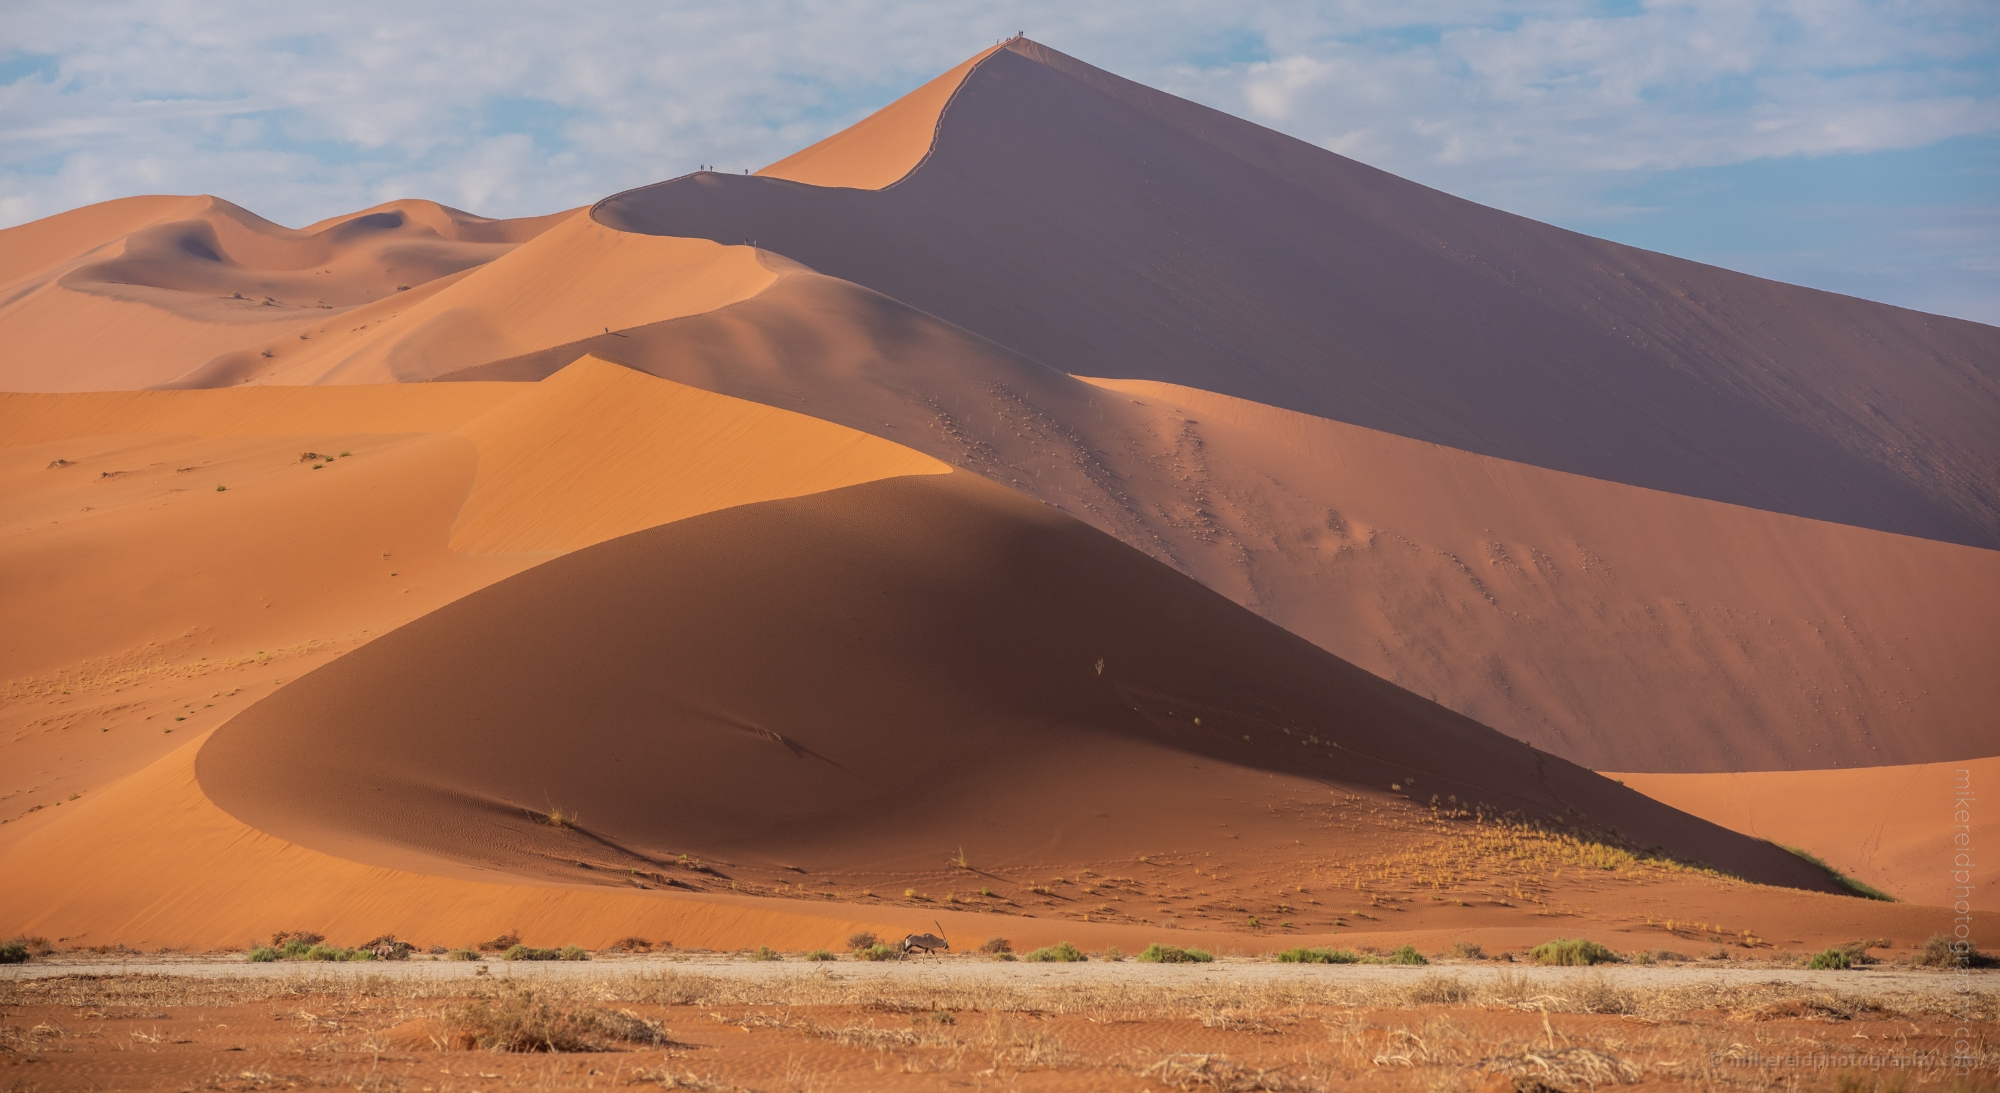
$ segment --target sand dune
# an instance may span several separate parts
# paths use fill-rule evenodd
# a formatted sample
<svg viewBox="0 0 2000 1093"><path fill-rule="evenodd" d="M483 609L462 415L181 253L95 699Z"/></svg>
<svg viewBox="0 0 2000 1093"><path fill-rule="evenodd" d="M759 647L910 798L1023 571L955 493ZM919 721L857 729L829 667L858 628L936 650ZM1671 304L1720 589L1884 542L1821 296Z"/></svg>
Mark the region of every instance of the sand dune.
<svg viewBox="0 0 2000 1093"><path fill-rule="evenodd" d="M1078 522L974 477L913 476L713 513L600 544L459 600L303 678L229 723L204 748L197 767L205 791L225 810L262 831L362 861L380 843L523 874L576 873L561 848L572 836L528 817L554 804L589 814L590 829L657 862L685 852L823 869L916 868L960 846L983 863L1014 864L1032 853L1105 858L1210 848L1226 800L1268 784L1317 800L1330 788L1477 802L1566 822L1573 818L1765 881L1814 886L1813 872L1779 850L1702 825L1570 764L1545 756L1349 666Z"/></svg>
<svg viewBox="0 0 2000 1093"><path fill-rule="evenodd" d="M477 588L577 546L713 508L944 468L924 455L825 422L586 361L544 385L474 384L0 395L0 569L10 576L0 603L0 719L14 780L0 787L0 820L47 821L70 793L91 792L138 769L317 664ZM331 461L301 460L302 451L335 456Z"/></svg>
<svg viewBox="0 0 2000 1093"><path fill-rule="evenodd" d="M494 222L426 202L402 201L290 231L214 198L128 198L0 232L0 342L0 482L0 819L0 906L0 928L158 944L228 944L295 927L461 943L508 929L596 945L631 932L701 945L833 945L857 924L1140 945L1170 926L1248 952L1322 938L1543 940L1550 920L1620 946L1918 938L1946 924L1942 909L1856 900L1773 838L1919 901L1938 898L1920 858L1944 833L1917 788L1958 766L1987 772L2000 621L2000 332L1624 249L1456 200L1015 40L974 57L878 114L751 177L700 173L606 199L590 213Z"/></svg>
<svg viewBox="0 0 2000 1093"><path fill-rule="evenodd" d="M711 312L464 371L460 377L532 379L583 349L684 383L801 411L899 442L1058 506L1348 660L1543 749L1597 768L1675 770L1863 766L1977 756L1991 751L1981 712L2000 703L2000 681L1982 668L2000 642L2000 553L1803 519L1564 474L1218 395L1144 381L1079 381L864 288L796 269L753 298Z"/></svg>
<svg viewBox="0 0 2000 1093"><path fill-rule="evenodd" d="M435 291L407 300L386 301L364 314L337 316L302 327L293 335L216 360L179 382L195 388L250 381L283 384L385 383L419 381L497 359L507 358L588 337L710 310L754 295L792 264L779 257L761 258L753 248L719 246L706 240L653 238L612 231L576 216L529 241L502 260L452 280L436 282Z"/></svg>
<svg viewBox="0 0 2000 1093"><path fill-rule="evenodd" d="M271 341L314 322L484 264L568 217L568 213L510 221L488 220L425 201L398 201L293 231L213 197L147 197L108 202L0 232L0 337L10 348L0 365L0 390L99 390L150 386L173 381L218 355Z"/></svg>
<svg viewBox="0 0 2000 1093"><path fill-rule="evenodd" d="M880 191L803 185L780 178L700 174L606 198L591 216L620 230L758 243L823 273L868 286L1067 373L1173 382L1540 466L1683 494L1906 534L2000 546L2000 330L1753 278L1563 231L1447 196L1242 121L1122 80L1020 39L978 61L949 100L931 153L911 175Z"/></svg>
<svg viewBox="0 0 2000 1093"><path fill-rule="evenodd" d="M1981 789L2000 781L2000 759L1986 758L1949 763L1845 770L1612 775L1651 797L1747 834L1806 850L1853 877L1911 903L1946 906L1963 899L1976 909L2000 910L1990 857L1977 850L2000 840L2000 821L1978 803ZM1969 867L1955 860L1963 852L1972 860Z"/></svg>

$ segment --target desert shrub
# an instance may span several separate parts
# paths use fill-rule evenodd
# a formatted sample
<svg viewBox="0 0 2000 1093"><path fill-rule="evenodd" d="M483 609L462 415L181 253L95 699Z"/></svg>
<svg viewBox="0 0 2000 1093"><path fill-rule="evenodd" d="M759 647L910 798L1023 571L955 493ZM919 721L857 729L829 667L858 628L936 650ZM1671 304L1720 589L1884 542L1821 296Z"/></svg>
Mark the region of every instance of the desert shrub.
<svg viewBox="0 0 2000 1093"><path fill-rule="evenodd" d="M566 1052L600 1050L619 1044L663 1045L671 1042L662 1027L628 1012L554 1003L525 988L473 1000L447 1011L442 1022L453 1048L514 1052Z"/></svg>
<svg viewBox="0 0 2000 1093"><path fill-rule="evenodd" d="M1212 953L1197 949L1186 949L1154 943L1149 945L1134 958L1141 962L1162 963L1208 963L1214 960Z"/></svg>
<svg viewBox="0 0 2000 1093"><path fill-rule="evenodd" d="M1479 944L1459 941L1454 943L1449 953L1450 956L1457 959L1482 960L1486 958L1483 948Z"/></svg>
<svg viewBox="0 0 2000 1093"><path fill-rule="evenodd" d="M1473 990L1458 976L1447 977L1434 974L1428 974L1405 993L1406 1001L1412 1005L1431 1004L1453 1004L1467 1002L1472 996Z"/></svg>
<svg viewBox="0 0 2000 1093"><path fill-rule="evenodd" d="M385 934L363 943L359 948L368 950L380 959L397 960L408 960L416 948L411 943L399 940L392 934Z"/></svg>
<svg viewBox="0 0 2000 1093"><path fill-rule="evenodd" d="M1812 970L1846 970L1852 965L1851 955L1843 949L1829 948L1815 954L1809 959L1807 967Z"/></svg>
<svg viewBox="0 0 2000 1093"><path fill-rule="evenodd" d="M375 953L367 949L347 948L316 943L295 959L310 961L338 962L347 961L371 961L376 959Z"/></svg>
<svg viewBox="0 0 2000 1093"><path fill-rule="evenodd" d="M444 960L457 962L472 961L478 961L483 958L478 951L468 948L460 948L448 951L443 956Z"/></svg>
<svg viewBox="0 0 2000 1093"><path fill-rule="evenodd" d="M811 962L833 961L837 959L836 954L824 949L816 949L807 952L802 959Z"/></svg>
<svg viewBox="0 0 2000 1093"><path fill-rule="evenodd" d="M1276 961L1283 963L1322 964L1354 964L1362 962L1362 957L1350 950L1327 948L1302 948L1288 950L1277 954Z"/></svg>
<svg viewBox="0 0 2000 1093"><path fill-rule="evenodd" d="M1122 950L1115 946L1108 946L1103 955L1105 960L1112 962L1122 962L1126 957Z"/></svg>
<svg viewBox="0 0 2000 1093"><path fill-rule="evenodd" d="M563 959L563 950L549 948L536 948L517 943L502 953L501 959L508 961L554 961Z"/></svg>
<svg viewBox="0 0 2000 1093"><path fill-rule="evenodd" d="M563 946L559 952L559 959L565 961L587 961L591 958L588 950L573 944Z"/></svg>
<svg viewBox="0 0 2000 1093"><path fill-rule="evenodd" d="M248 962L274 962L280 959L278 951L268 946L258 946L250 951L247 955Z"/></svg>
<svg viewBox="0 0 2000 1093"><path fill-rule="evenodd" d="M1011 943L1008 939L1000 937L991 937L978 949L981 953L992 955L1012 952Z"/></svg>
<svg viewBox="0 0 2000 1093"><path fill-rule="evenodd" d="M749 954L748 959L763 962L783 960L781 954L768 946L760 946Z"/></svg>
<svg viewBox="0 0 2000 1093"><path fill-rule="evenodd" d="M1600 944L1586 939L1556 939L1534 948L1530 954L1536 963L1545 965L1582 966L1621 962L1619 954Z"/></svg>
<svg viewBox="0 0 2000 1093"><path fill-rule="evenodd" d="M521 944L520 938L515 934L510 932L490 940L478 943L476 948L484 952L504 952Z"/></svg>
<svg viewBox="0 0 2000 1093"><path fill-rule="evenodd" d="M1918 967L1951 968L1965 967L1976 968L2000 966L2000 959L1980 951L1968 942L1954 940L1950 935L1939 933L1929 937L1913 956L1913 963Z"/></svg>
<svg viewBox="0 0 2000 1093"><path fill-rule="evenodd" d="M28 962L30 955L28 947L24 941L15 940L0 943L0 964L19 964Z"/></svg>
<svg viewBox="0 0 2000 1093"><path fill-rule="evenodd" d="M646 939L635 936L620 939L606 947L606 951L636 953L642 953L651 952L654 943Z"/></svg>
<svg viewBox="0 0 2000 1093"><path fill-rule="evenodd" d="M871 961L882 961L899 959L902 955L896 948L878 943L867 947L858 949L853 952L853 956L859 959Z"/></svg>
<svg viewBox="0 0 2000 1093"><path fill-rule="evenodd" d="M860 931L849 936L847 943L850 951L858 951L873 948L881 944L880 939L871 931Z"/></svg>
<svg viewBox="0 0 2000 1093"><path fill-rule="evenodd" d="M1385 961L1387 963L1405 965L1426 965L1430 962L1410 944L1404 944L1396 949Z"/></svg>
<svg viewBox="0 0 2000 1093"><path fill-rule="evenodd" d="M1051 946L1035 950L1025 954L1024 959L1033 962L1084 962L1088 957L1071 943L1064 941Z"/></svg>

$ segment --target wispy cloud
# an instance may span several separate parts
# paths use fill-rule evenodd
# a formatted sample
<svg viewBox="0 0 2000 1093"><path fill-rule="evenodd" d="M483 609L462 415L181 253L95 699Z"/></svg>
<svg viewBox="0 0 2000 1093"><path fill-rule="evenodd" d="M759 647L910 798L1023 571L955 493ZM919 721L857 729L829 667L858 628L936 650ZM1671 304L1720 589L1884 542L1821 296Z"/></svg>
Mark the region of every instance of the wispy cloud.
<svg viewBox="0 0 2000 1093"><path fill-rule="evenodd" d="M1865 155L2000 135L2000 21L1988 0L1694 0L1248 0L1240 4L892 3L876 0L464 2L273 5L231 0L15 0L0 53L0 222L18 222L96 200L138 192L216 192L284 222L302 223L397 196L426 196L495 216L564 208L706 163L755 168L825 135L1016 29L1119 73L1216 106L1455 193L1588 230L1610 230L1653 207L1606 196L1643 178L1771 159ZM1992 278L1970 252L1938 258L1965 279Z"/></svg>

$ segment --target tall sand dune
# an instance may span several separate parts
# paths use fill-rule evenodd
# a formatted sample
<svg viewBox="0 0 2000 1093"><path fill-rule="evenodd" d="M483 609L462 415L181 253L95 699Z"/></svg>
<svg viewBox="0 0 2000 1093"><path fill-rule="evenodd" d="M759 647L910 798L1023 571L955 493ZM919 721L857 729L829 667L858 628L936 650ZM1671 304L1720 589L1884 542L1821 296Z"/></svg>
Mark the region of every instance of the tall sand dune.
<svg viewBox="0 0 2000 1093"><path fill-rule="evenodd" d="M1596 768L1673 771L1869 766L1987 755L1982 713L2000 703L2000 680L1982 668L2000 646L2000 552L1788 516L1572 475L1170 384L1071 378L866 288L794 268L754 297L716 310L466 370L458 378L535 379L584 350L688 384L815 415L910 446L1055 505L1354 663L1542 749Z"/></svg>
<svg viewBox="0 0 2000 1093"><path fill-rule="evenodd" d="M104 390L152 386L173 381L218 356L292 335L309 325L484 264L567 217L567 213L509 221L488 220L426 201L398 201L296 230L286 229L214 197L145 197L106 202L0 232L0 338L9 348L0 362L0 391Z"/></svg>
<svg viewBox="0 0 2000 1093"><path fill-rule="evenodd" d="M2000 329L1763 280L1582 236L1447 196L1260 127L1117 78L1023 39L980 58L952 94L922 166L882 190L801 184L788 178L699 174L620 194L592 208L596 221L628 231L758 244L822 272L870 287L1065 372L1182 384L1520 462L1676 493L1893 532L1993 547L2000 537Z"/></svg>

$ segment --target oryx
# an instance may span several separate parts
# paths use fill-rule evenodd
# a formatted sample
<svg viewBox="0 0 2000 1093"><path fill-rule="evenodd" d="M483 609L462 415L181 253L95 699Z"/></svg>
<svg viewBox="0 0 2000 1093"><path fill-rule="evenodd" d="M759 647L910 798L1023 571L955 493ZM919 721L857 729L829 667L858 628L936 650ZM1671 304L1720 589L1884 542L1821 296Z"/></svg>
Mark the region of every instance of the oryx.
<svg viewBox="0 0 2000 1093"><path fill-rule="evenodd" d="M904 956L919 950L932 955L939 950L949 951L950 945L947 939L942 936L942 926L938 924L939 934L921 933L909 934L899 942L897 948Z"/></svg>

